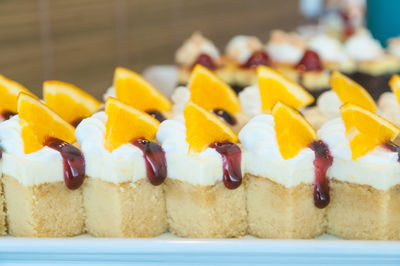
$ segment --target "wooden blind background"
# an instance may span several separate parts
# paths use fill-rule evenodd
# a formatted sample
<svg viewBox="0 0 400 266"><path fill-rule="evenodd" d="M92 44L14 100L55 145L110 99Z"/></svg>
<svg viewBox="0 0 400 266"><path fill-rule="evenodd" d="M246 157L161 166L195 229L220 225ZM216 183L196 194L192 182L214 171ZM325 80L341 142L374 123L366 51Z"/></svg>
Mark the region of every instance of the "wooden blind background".
<svg viewBox="0 0 400 266"><path fill-rule="evenodd" d="M270 30L277 28L288 30L293 29L299 22L298 1L292 0L279 1L275 0L131 0L0 0L0 73L20 82L41 97L41 85L44 80L55 79L73 83L99 98L111 83L114 68L118 65L125 66L140 72L147 66L155 64L173 64L174 52L193 31L198 30L211 39L222 49L228 40L236 34L256 35L266 42Z"/></svg>

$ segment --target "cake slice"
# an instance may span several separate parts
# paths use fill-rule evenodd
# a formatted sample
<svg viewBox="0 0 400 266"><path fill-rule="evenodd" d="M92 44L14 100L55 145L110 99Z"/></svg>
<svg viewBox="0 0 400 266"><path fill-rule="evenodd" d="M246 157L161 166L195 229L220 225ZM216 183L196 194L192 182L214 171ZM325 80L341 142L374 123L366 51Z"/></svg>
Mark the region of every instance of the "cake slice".
<svg viewBox="0 0 400 266"><path fill-rule="evenodd" d="M391 142L400 132L398 128L386 120L367 110L349 103L341 107L342 117L332 120L324 125L318 132L319 137L328 144L334 158L333 163L328 173L332 190L331 197L331 202L327 210L328 222L327 232L342 238L349 239L392 240L400 240L400 234L400 183L398 177L400 172L399 155L400 148Z"/></svg>
<svg viewBox="0 0 400 266"><path fill-rule="evenodd" d="M82 121L76 131L76 136L85 156L87 180L83 188L84 204L86 215L86 231L93 236L100 237L154 237L167 231L166 211L163 184L167 172L165 156L161 147L154 140L159 122L151 116L132 107L110 96L106 102L105 112L99 112Z"/></svg>
<svg viewBox="0 0 400 266"><path fill-rule="evenodd" d="M333 161L329 151L324 143L316 139L316 132L300 114L288 106L278 102L272 110L272 115L264 114L255 117L238 133L244 150L245 169L247 184L247 203L249 234L263 238L284 238L288 239L313 238L324 233L326 229L326 207L329 203L329 184L326 178L326 172Z"/></svg>
<svg viewBox="0 0 400 266"><path fill-rule="evenodd" d="M85 171L84 167L85 163L82 152L71 144L75 141L74 128L36 98L21 92L18 98L18 114L0 125L0 142L4 152L2 162L5 199L7 207L7 221L9 228L9 233L14 236L33 237L65 237L78 235L84 232L84 217L82 196L80 187L84 181Z"/></svg>
<svg viewBox="0 0 400 266"><path fill-rule="evenodd" d="M242 179L242 165L240 148L236 145L237 137L229 127L208 111L191 102L186 107L184 112L185 118L185 124L175 120L167 120L161 123L158 133L157 138L165 151L168 167L168 176L165 188L168 220L170 232L182 237L199 238L224 238L244 236L247 231L245 191L245 183Z"/></svg>

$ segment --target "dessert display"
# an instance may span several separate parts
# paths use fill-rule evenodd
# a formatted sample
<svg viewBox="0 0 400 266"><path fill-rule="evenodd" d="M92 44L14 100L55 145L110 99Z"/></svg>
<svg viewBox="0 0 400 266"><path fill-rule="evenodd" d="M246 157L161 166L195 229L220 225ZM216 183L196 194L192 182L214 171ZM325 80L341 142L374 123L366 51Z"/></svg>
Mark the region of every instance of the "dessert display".
<svg viewBox="0 0 400 266"><path fill-rule="evenodd" d="M360 85L348 77L336 71L333 71L330 77L330 84L331 90L323 93L317 100L317 106L308 109L303 112L306 117L314 127L318 129L325 122L340 116L340 106L344 103L352 103L360 106L372 112L377 112L377 107L371 95Z"/></svg>
<svg viewBox="0 0 400 266"><path fill-rule="evenodd" d="M62 118L69 123L76 127L84 118L88 117L101 108L102 104L93 97L77 87L71 84L59 81L52 80L54 81L45 81L43 84L43 96L45 104L52 109Z"/></svg>
<svg viewBox="0 0 400 266"><path fill-rule="evenodd" d="M400 72L398 60L395 56L386 52L378 41L374 39L368 31L364 30L360 30L347 40L345 45L346 53L357 63L357 71L350 77L367 89L374 99L378 99L381 94L386 91L389 91L388 81L392 75Z"/></svg>
<svg viewBox="0 0 400 266"><path fill-rule="evenodd" d="M245 160L245 178L247 182L247 205L249 233L262 238L311 238L325 233L326 221L326 208L329 203L329 183L326 177L326 173L333 160L327 147L322 141L317 140L317 133L299 112L284 104L279 102L274 105L271 114L262 114L255 117L240 131L239 137L243 147L243 153Z"/></svg>
<svg viewBox="0 0 400 266"><path fill-rule="evenodd" d="M244 112L250 118L262 113L270 113L274 105L279 101L296 109L301 109L313 103L314 99L303 87L272 68L264 66L259 66L257 69L258 83L246 88L238 95Z"/></svg>
<svg viewBox="0 0 400 266"><path fill-rule="evenodd" d="M259 65L271 65L271 61L264 46L257 37L251 36L238 35L231 39L228 43L226 47L224 61L223 59L224 64L218 74L234 88L237 93L238 93L244 88L253 84L257 81L256 67Z"/></svg>
<svg viewBox="0 0 400 266"><path fill-rule="evenodd" d="M236 144L238 139L235 133L222 121L205 109L190 101L186 106L184 111L185 123L174 120L167 120L162 122L157 133L157 138L165 152L167 166L168 177L165 183L165 193L169 228L170 232L182 237L203 238L223 238L244 236L247 232L247 220L245 182L242 178L243 173L240 147Z"/></svg>
<svg viewBox="0 0 400 266"><path fill-rule="evenodd" d="M332 120L323 125L318 132L318 137L327 144L333 157L333 162L328 172L331 189L331 201L327 211L327 232L343 238L351 239L400 240L400 229L398 225L400 221L400 194L399 175L400 171L399 156L399 147L391 141L399 134L400 129L381 117L372 112L348 102L341 107L341 117Z"/></svg>
<svg viewBox="0 0 400 266"><path fill-rule="evenodd" d="M236 132L238 132L247 120L246 115L242 112L239 99L234 90L214 73L201 65L196 65L190 75L190 79L187 87L181 86L176 89L171 97L173 101L173 118L177 120L183 121L184 119L183 115L186 104L190 101L213 113L226 123Z"/></svg>
<svg viewBox="0 0 400 266"><path fill-rule="evenodd" d="M4 190L7 214L7 221L9 233L14 236L35 237L65 237L78 235L84 232L84 212L82 195L80 186L84 183L85 171L85 160L80 150L71 144L75 143L74 127L65 121L52 110L32 95L20 92L18 97L17 110L18 114L0 124L0 144L3 151L2 158L2 163Z"/></svg>
<svg viewBox="0 0 400 266"><path fill-rule="evenodd" d="M190 38L185 41L182 45L176 52L175 57L175 61L178 67L178 72L177 85L186 85L189 80L189 76L193 67L198 64L202 65L207 68L213 71L218 71L221 64L221 60L219 51L213 43L209 40L202 36L200 32L194 32ZM226 78L233 77L228 75ZM226 81L230 83L231 79Z"/></svg>
<svg viewBox="0 0 400 266"><path fill-rule="evenodd" d="M83 188L83 198L86 215L86 229L89 234L99 237L152 237L164 233L167 229L165 199L162 185L166 177L167 167L164 152L160 145L154 142L159 123L157 119L110 96L105 103L105 112L99 112L82 121L76 129L76 135L86 161L86 172L87 178Z"/></svg>

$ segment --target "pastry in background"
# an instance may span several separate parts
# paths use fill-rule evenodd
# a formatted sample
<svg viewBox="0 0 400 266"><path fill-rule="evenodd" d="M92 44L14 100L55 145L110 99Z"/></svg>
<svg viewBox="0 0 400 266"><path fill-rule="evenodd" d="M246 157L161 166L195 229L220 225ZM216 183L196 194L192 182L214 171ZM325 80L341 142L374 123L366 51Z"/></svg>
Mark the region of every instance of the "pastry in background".
<svg viewBox="0 0 400 266"><path fill-rule="evenodd" d="M318 132L318 137L327 144L333 157L333 163L328 172L331 189L331 201L327 210L328 220L327 232L336 236L347 239L400 240L400 185L399 178L400 172L399 154L400 148L392 142L400 131L397 127L374 113L350 103L341 106L341 117L332 120L324 124Z"/></svg>
<svg viewBox="0 0 400 266"><path fill-rule="evenodd" d="M227 238L244 236L247 232L247 214L246 207L245 182L242 178L242 169L241 148L236 144L238 140L237 136L228 126L215 116L195 103L189 102L184 109L185 123L175 120L167 120L161 123L157 134L157 138L165 152L168 168L168 177L165 184L166 202L169 227L170 232L182 237L199 238Z"/></svg>
<svg viewBox="0 0 400 266"><path fill-rule="evenodd" d="M251 36L238 35L230 40L226 47L224 59L224 65L222 69L217 72L221 77L221 78L230 84L235 90L238 93L244 88L257 82L256 66L261 65L271 65L271 61L266 51L265 47L257 37Z"/></svg>
<svg viewBox="0 0 400 266"><path fill-rule="evenodd" d="M357 71L350 77L367 89L374 99L377 100L382 93L389 90L388 81L393 74L399 73L400 69L399 70L398 60L395 56L386 52L378 41L374 39L367 30L360 30L347 40L345 44L346 53L357 63Z"/></svg>
<svg viewBox="0 0 400 266"><path fill-rule="evenodd" d="M99 112L82 121L76 129L76 135L85 157L87 178L83 188L84 205L86 213L86 227L89 234L98 237L154 237L167 231L166 211L163 185L167 172L167 167L163 149L154 141L159 122L151 116L109 96L105 106L105 112Z"/></svg>
<svg viewBox="0 0 400 266"><path fill-rule="evenodd" d="M33 237L66 237L78 235L84 232L84 212L81 188L85 175L85 160L80 150L72 145L75 141L74 132L75 128L64 120L48 107L41 103L36 97L20 92L18 99L18 115L0 124L0 145L3 150L2 159L4 190L7 209L7 221L9 228L9 233L14 236Z"/></svg>
<svg viewBox="0 0 400 266"><path fill-rule="evenodd" d="M326 207L329 203L329 183L326 177L326 173L332 162L332 158L326 145L322 142L317 140L316 132L301 114L285 104L279 102L272 108L272 114L262 114L255 117L240 131L239 137L243 147L247 185L247 202L249 234L263 238L286 238L290 239L313 238L324 233L326 228Z"/></svg>
<svg viewBox="0 0 400 266"><path fill-rule="evenodd" d="M397 58L398 66L398 73L400 73L400 36L398 37L392 38L388 40L388 45L387 49L388 53L396 57Z"/></svg>
<svg viewBox="0 0 400 266"><path fill-rule="evenodd" d="M195 65L199 64L213 71L217 71L221 65L220 60L220 54L218 50L214 44L209 40L202 36L200 32L196 32L191 35L189 39L185 40L181 47L176 51L175 57L175 61L177 65L178 69L178 76L177 85L186 85L189 79L190 72ZM229 83L231 81L226 81Z"/></svg>

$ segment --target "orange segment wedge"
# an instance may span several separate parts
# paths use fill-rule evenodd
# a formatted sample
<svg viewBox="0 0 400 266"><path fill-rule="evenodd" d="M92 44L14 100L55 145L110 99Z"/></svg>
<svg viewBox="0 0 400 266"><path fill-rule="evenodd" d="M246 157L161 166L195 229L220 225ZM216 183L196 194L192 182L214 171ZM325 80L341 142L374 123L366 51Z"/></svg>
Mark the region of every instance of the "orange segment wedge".
<svg viewBox="0 0 400 266"><path fill-rule="evenodd" d="M312 103L314 100L313 96L307 92L304 88L295 82L289 79L277 71L269 67L265 66L257 66L258 83L261 99L263 112L271 112L272 108L277 102L281 102L292 107L296 109L300 109L305 107Z"/></svg>
<svg viewBox="0 0 400 266"><path fill-rule="evenodd" d="M137 109L141 111L151 111L149 110L166 111L171 109L172 105L168 98L161 93L151 84L140 75L137 73L128 69L120 67L116 67L114 75L114 81L113 81L116 94L116 97L127 104L132 106Z"/></svg>
<svg viewBox="0 0 400 266"><path fill-rule="evenodd" d="M31 94L26 88L17 82L13 81L14 80L9 79L2 75L0 75L0 114L7 112L17 113L18 99L18 97L19 93L24 92L28 94Z"/></svg>
<svg viewBox="0 0 400 266"><path fill-rule="evenodd" d="M234 90L211 71L205 67L201 65L196 65L191 74L189 79L190 101L196 104L209 111L216 109L222 109L232 114L237 113L240 109L240 103L238 98Z"/></svg>
<svg viewBox="0 0 400 266"><path fill-rule="evenodd" d="M105 111L107 115L105 143L106 148L111 151L124 144L125 144L137 138L144 138L148 140L152 140L155 138L159 125L159 121L155 119L151 116L128 105L112 97L109 97L106 102L105 107Z"/></svg>
<svg viewBox="0 0 400 266"><path fill-rule="evenodd" d="M24 144L24 151L26 154L34 152L42 148L45 144L46 140L51 137L60 139L71 144L75 141L75 128L64 120L57 114L47 106L34 97L25 93L20 93L18 100L18 110L21 128L21 134Z"/></svg>
<svg viewBox="0 0 400 266"><path fill-rule="evenodd" d="M207 148L209 144L214 142L225 141L229 141L237 144L238 139L237 135L222 121L218 117L214 115L210 112L204 109L195 103L189 102L186 106L184 112L185 121L186 129L186 140L189 145L189 149L196 152L200 152Z"/></svg>
<svg viewBox="0 0 400 266"><path fill-rule="evenodd" d="M382 144L388 141L392 141L400 133L400 129L388 121L372 112L351 103L347 103L340 108L342 117L346 130L346 136L349 140L352 153L352 159L354 160L366 154L377 146Z"/></svg>
<svg viewBox="0 0 400 266"><path fill-rule="evenodd" d="M393 75L390 80L389 83L390 87L392 91L396 96L399 104L400 106L400 75Z"/></svg>
<svg viewBox="0 0 400 266"><path fill-rule="evenodd" d="M357 105L372 112L376 113L377 107L373 99L369 93L360 85L351 79L337 71L335 71L331 74L330 81L331 87L333 91L337 94L342 103L352 103Z"/></svg>
<svg viewBox="0 0 400 266"><path fill-rule="evenodd" d="M102 104L93 97L87 93L75 86L71 84L59 81L52 80L54 81L45 81L43 84L43 95L46 105L53 109L60 116L69 123L73 123L80 119L88 117L100 109Z"/></svg>
<svg viewBox="0 0 400 266"><path fill-rule="evenodd" d="M272 113L274 120L274 126L276 134L276 137L281 155L285 159L289 159L295 156L304 148L308 147L317 137L316 131L302 115L294 109L280 102L278 102L273 108Z"/></svg>

